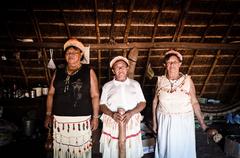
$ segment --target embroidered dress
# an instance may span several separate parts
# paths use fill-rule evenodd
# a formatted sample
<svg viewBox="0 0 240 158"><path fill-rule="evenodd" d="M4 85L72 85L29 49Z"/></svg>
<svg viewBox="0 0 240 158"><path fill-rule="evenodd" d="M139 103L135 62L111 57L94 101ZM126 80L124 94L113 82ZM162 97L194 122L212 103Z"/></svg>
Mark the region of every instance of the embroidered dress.
<svg viewBox="0 0 240 158"><path fill-rule="evenodd" d="M126 111L135 108L139 102L146 102L140 86L137 81L130 79L125 80L127 81L121 82L114 80L109 82L104 85L101 97L100 104L105 104L112 111L117 111L118 108L122 108ZM118 152L119 148L118 147L118 124L112 118L107 115L103 114L101 117L103 124L102 134L100 140L100 151L102 154L103 158L119 158ZM133 115L126 126L126 158L139 158L143 156L143 150L141 136L141 132L140 125L142 118L141 113L136 113L138 114Z"/></svg>
<svg viewBox="0 0 240 158"><path fill-rule="evenodd" d="M169 81L166 76L158 77L158 84L157 91L159 102L157 109L158 133L155 150L155 158L196 158L195 135L195 131L194 114L189 93L190 89L190 76L184 75L176 81Z"/></svg>

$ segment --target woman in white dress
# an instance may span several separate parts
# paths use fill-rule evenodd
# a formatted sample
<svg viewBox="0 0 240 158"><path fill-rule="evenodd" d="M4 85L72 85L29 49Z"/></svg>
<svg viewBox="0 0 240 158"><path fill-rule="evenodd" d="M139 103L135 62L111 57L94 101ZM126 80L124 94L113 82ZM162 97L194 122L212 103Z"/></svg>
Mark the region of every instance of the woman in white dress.
<svg viewBox="0 0 240 158"><path fill-rule="evenodd" d="M176 51L173 50L166 52L164 59L164 65L167 71L166 75L159 76L156 84L156 88L155 95L153 101L153 130L157 133L157 137L155 151L155 158L196 158L195 128L194 116L194 112L199 122L202 129L206 130L207 128L202 115L199 103L196 96L195 87L192 80L190 76L182 74L179 70L182 63L182 55Z"/></svg>
<svg viewBox="0 0 240 158"><path fill-rule="evenodd" d="M103 113L101 119L103 123L103 127L101 136L100 141L100 150L103 158L117 158L121 157L128 158L141 158L143 155L143 149L142 144L140 124L142 119L140 112L145 108L146 104L145 98L139 83L135 80L131 79L127 77L127 73L129 68L129 63L126 58L121 56L116 56L110 63L110 67L115 75L113 80L108 82L103 86L102 91L100 102L100 108ZM123 113L119 112L119 108L121 109Z"/></svg>

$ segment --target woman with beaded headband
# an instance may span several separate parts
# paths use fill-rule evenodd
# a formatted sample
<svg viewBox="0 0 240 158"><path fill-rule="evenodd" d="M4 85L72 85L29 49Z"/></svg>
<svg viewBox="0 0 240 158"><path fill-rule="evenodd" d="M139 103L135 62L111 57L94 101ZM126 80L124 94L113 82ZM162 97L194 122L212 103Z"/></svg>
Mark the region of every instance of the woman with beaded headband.
<svg viewBox="0 0 240 158"><path fill-rule="evenodd" d="M194 85L192 80L190 76L181 73L179 69L182 64L183 59L182 55L178 51L171 50L165 53L164 61L164 65L166 69L166 74L162 76L159 76L156 84L155 95L152 103L153 119L153 129L157 134L156 144L155 149L155 158L196 158L195 131L194 112L198 120L202 129L205 130L207 127L204 121L201 111L200 106L197 99Z"/></svg>
<svg viewBox="0 0 240 158"><path fill-rule="evenodd" d="M80 158L92 158L92 132L98 128L99 108L99 94L98 83L96 75L93 69L87 64L82 64L83 60L86 60L85 55L85 48L83 44L75 38L70 38L64 45L65 58L66 62L66 66L62 68L58 68L55 72L52 79L47 98L45 125L46 129L51 124L53 128L53 158L60 158L72 157ZM52 122L52 116L53 118L53 125Z"/></svg>

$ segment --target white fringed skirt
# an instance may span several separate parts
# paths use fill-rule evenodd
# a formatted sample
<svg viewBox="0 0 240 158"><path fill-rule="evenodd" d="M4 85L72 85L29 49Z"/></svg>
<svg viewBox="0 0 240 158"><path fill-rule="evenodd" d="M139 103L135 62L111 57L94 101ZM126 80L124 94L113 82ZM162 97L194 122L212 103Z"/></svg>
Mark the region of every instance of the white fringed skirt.
<svg viewBox="0 0 240 158"><path fill-rule="evenodd" d="M119 153L118 142L118 136L119 132L118 125L112 118L107 115L103 114L101 118L103 122L103 127L101 136L100 141L100 152L102 153L102 157L105 158L118 158L119 156L118 151ZM126 158L141 158L143 155L143 151L141 135L141 129L140 124L142 120L142 117L140 113L136 113L138 114L133 115L131 119L129 121L126 127Z"/></svg>
<svg viewBox="0 0 240 158"><path fill-rule="evenodd" d="M91 136L92 134L90 123L91 116L79 116L73 117L59 116L55 116L54 114L53 129L53 147L54 151L53 156L55 158L91 158L92 142Z"/></svg>

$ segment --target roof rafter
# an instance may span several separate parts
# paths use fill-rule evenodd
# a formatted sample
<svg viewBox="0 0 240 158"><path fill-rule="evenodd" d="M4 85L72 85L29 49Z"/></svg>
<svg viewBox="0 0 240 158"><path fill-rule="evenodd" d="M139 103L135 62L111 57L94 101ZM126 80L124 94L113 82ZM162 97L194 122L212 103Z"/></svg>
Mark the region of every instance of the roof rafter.
<svg viewBox="0 0 240 158"><path fill-rule="evenodd" d="M123 42L125 43L128 42L128 37L130 29L131 23L132 13L134 8L135 2L135 0L131 0L130 2L131 2L128 9L127 18L126 25L124 33L124 38Z"/></svg>
<svg viewBox="0 0 240 158"><path fill-rule="evenodd" d="M219 2L217 7L216 6L211 17L207 24L207 25L203 34L201 38L200 43L203 43L206 36L212 23L213 23L214 18L216 17L216 13L217 9L220 5L219 4L220 4ZM192 67L193 66L195 61L197 57L197 55L199 50L195 50L194 53L193 58L190 64L188 69L187 74L190 74Z"/></svg>
<svg viewBox="0 0 240 158"><path fill-rule="evenodd" d="M211 68L207 77L204 83L203 89L202 87L200 94L200 98L202 96L205 90L206 86L206 85L208 82L214 70L220 56L221 50L220 48L217 52L216 56ZM225 34L224 38L222 39L221 43L225 43L226 40L231 30L234 23L234 21L237 16L238 11L237 11L233 13L232 17L233 17Z"/></svg>
<svg viewBox="0 0 240 158"><path fill-rule="evenodd" d="M85 45L90 45L92 50L96 50L101 49L99 50L120 49L130 49L135 47L139 49L146 49L150 48L155 49L153 48L159 49L163 48L164 49L169 48L190 49L210 50L209 49L215 50L222 49L227 50L231 50L240 49L240 44L238 43L204 43L184 42L153 42L155 43L149 42L133 42L131 43L118 43L112 44L108 43L94 44L87 44ZM14 46L21 48L62 48L63 43L61 42L57 43L55 42L45 42L25 43L20 43L20 42L13 44L6 42L2 42L1 41L0 46L6 48L10 48Z"/></svg>
<svg viewBox="0 0 240 158"><path fill-rule="evenodd" d="M98 11L98 7L97 2L99 1L95 0L94 1L94 14L95 12L94 16L95 20L95 25L96 33L97 43L100 43L100 35L99 22Z"/></svg>
<svg viewBox="0 0 240 158"><path fill-rule="evenodd" d="M61 0L58 0L58 3L60 10L61 15L63 19L63 21L66 31L68 38L72 37L71 36L71 34L67 21L66 23L66 19L64 14Z"/></svg>
<svg viewBox="0 0 240 158"><path fill-rule="evenodd" d="M217 98L219 98L224 86L222 85L225 85L228 77L229 77L231 70L233 66L236 62L238 58L238 57L240 54L240 50L238 50L235 55L233 60L229 66L227 71L225 75L224 74L224 78L222 82L221 83L222 87L221 85L220 88L218 90Z"/></svg>
<svg viewBox="0 0 240 158"><path fill-rule="evenodd" d="M187 0L183 5L182 3L182 10L181 10L177 26L176 27L175 33L174 33L173 37L172 42L178 41L179 43L180 38L178 37L180 37L182 32L184 28L185 21L187 16L187 13L191 3L191 0Z"/></svg>
<svg viewBox="0 0 240 158"><path fill-rule="evenodd" d="M164 0L158 0L158 11L157 16L154 23L154 27L152 33L151 42L154 43L156 34L158 27L158 23L159 23L162 11L162 10L164 6L165 5ZM145 70L143 78L141 85L143 87L144 87L146 76L147 76L148 66L150 62L150 57L152 52L151 47L148 52L147 58L147 62L145 68Z"/></svg>
<svg viewBox="0 0 240 158"><path fill-rule="evenodd" d="M110 30L109 37L109 43L111 44L115 44L115 37L114 33L115 29L115 24L116 8L116 2L117 4L116 0L112 0L112 5L111 20ZM111 78L111 70L108 66L108 80L112 79ZM108 60L109 64L111 59L112 50L109 50Z"/></svg>
<svg viewBox="0 0 240 158"><path fill-rule="evenodd" d="M42 43L43 42L40 29L38 23L38 21L35 14L32 9L29 3L28 4L28 8L27 6L29 15L30 19L31 18L34 29L39 43ZM46 52L45 47L38 47L42 50L43 54L43 64L45 73L45 77L48 84L50 83L50 79L51 75L49 69L47 69L47 56Z"/></svg>
<svg viewBox="0 0 240 158"><path fill-rule="evenodd" d="M116 10L116 2L117 4L116 0L112 0L112 10L111 19L111 23L109 37L110 41L108 42L113 43L115 43L114 29L115 25L114 27L115 22Z"/></svg>
<svg viewBox="0 0 240 158"><path fill-rule="evenodd" d="M20 53L14 45L14 50L17 55L18 53L19 53L19 56L18 59L16 55L16 58L19 63L21 70L23 77L24 75L25 85L28 86L28 80L29 82L27 75L23 64L20 57ZM12 32L11 33L9 26L8 28L8 23L6 19L4 18L3 20L5 25L5 29L6 27L7 32L12 44L14 44L16 38L15 37ZM5 81L3 80L5 79L1 78L2 81ZM1 75L0 77L2 77Z"/></svg>
<svg viewBox="0 0 240 158"><path fill-rule="evenodd" d="M95 0L94 3L94 11L95 15L94 13L95 21L95 25L96 33L97 43L100 44L101 42L100 34L99 23L98 10L98 6L97 2L99 1ZM100 78L101 78L101 66L102 68L101 63L101 51L99 50L97 50L98 54L98 78ZM98 81L99 86L100 84L101 86L101 82L100 79Z"/></svg>
<svg viewBox="0 0 240 158"><path fill-rule="evenodd" d="M20 56L20 52L16 52L16 59L19 63L20 67L24 77L26 86L28 86L28 78L23 64Z"/></svg>

